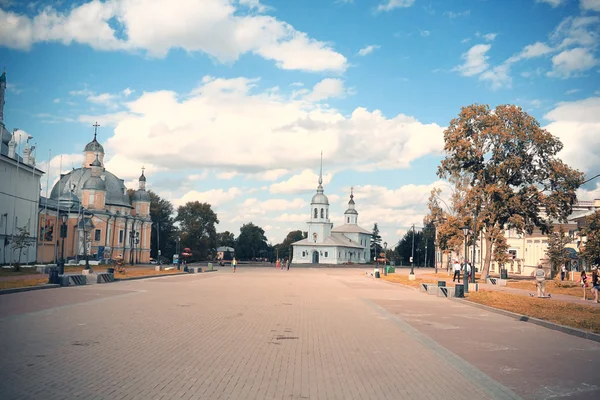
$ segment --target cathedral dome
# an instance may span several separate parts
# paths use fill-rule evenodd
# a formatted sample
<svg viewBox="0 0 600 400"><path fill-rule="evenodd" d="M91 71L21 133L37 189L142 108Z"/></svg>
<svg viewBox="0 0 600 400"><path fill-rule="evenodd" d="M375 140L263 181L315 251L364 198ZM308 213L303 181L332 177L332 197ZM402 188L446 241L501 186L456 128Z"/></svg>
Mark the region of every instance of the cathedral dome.
<svg viewBox="0 0 600 400"><path fill-rule="evenodd" d="M95 176L90 176L84 183L82 189L86 190L106 190L106 186L104 181L99 177Z"/></svg>
<svg viewBox="0 0 600 400"><path fill-rule="evenodd" d="M77 168L62 176L58 182L53 187L50 198L57 199L63 194L68 193L72 190L78 198L82 198L82 194L83 186L91 176L91 168ZM106 193L105 203L108 205L131 207L124 182L113 174L105 170L103 174L105 178L103 182L105 187ZM100 179L102 178L94 177Z"/></svg>
<svg viewBox="0 0 600 400"><path fill-rule="evenodd" d="M313 197L311 201L311 204L320 204L329 205L328 197L321 191L321 192L316 193Z"/></svg>
<svg viewBox="0 0 600 400"><path fill-rule="evenodd" d="M102 145L96 140L96 136L94 136L94 139L85 146L84 152L95 152L104 153L104 150Z"/></svg>
<svg viewBox="0 0 600 400"><path fill-rule="evenodd" d="M74 194L70 191L67 192L62 194L58 199L59 206L60 208L69 209L79 209L80 205L80 202L76 195Z"/></svg>
<svg viewBox="0 0 600 400"><path fill-rule="evenodd" d="M144 190L139 189L133 194L132 201L140 202L141 201L146 202L151 202L149 194Z"/></svg>

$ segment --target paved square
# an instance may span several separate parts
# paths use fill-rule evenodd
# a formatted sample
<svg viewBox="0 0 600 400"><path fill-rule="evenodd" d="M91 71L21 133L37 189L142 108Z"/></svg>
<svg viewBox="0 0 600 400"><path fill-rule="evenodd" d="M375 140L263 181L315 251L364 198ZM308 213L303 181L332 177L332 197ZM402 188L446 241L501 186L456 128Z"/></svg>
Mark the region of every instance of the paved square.
<svg viewBox="0 0 600 400"><path fill-rule="evenodd" d="M161 278L73 288L54 289L0 296L0 350L2 354L0 392L2 399L423 399L597 398L600 391L598 378L600 344L556 332L368 278L358 269L294 269L287 271L242 267L234 274L228 269L213 273ZM472 349L462 351L465 335L469 334ZM550 360L561 369L570 366L570 370L557 374ZM513 365L527 361L517 375ZM519 351L521 340L530 350ZM502 335L494 329L502 326Z"/></svg>

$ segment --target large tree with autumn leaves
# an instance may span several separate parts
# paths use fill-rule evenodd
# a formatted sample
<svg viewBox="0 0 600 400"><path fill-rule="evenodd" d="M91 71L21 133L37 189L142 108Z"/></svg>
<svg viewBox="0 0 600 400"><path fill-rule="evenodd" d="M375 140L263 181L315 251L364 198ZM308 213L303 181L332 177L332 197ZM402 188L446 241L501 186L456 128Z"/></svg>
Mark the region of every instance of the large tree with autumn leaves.
<svg viewBox="0 0 600 400"><path fill-rule="evenodd" d="M461 201L456 204L458 216L462 216L463 222L473 226L472 219L476 217L476 233L483 232L485 259L482 276L488 275L494 247L504 229L511 228L531 234L536 226L543 232L551 231L553 221L566 221L576 199L576 191L583 181L583 174L562 162L557 155L563 147L559 139L541 127L537 120L515 105L501 105L492 110L489 106L474 104L461 109L459 116L451 121L444 133L445 144L444 149L445 156L438 169L438 176L460 187Z"/></svg>

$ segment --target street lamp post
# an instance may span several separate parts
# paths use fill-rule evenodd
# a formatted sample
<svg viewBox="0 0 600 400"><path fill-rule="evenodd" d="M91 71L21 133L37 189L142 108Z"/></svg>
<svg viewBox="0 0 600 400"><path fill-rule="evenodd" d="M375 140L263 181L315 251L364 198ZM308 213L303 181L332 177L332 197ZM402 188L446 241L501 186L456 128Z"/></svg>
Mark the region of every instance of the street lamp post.
<svg viewBox="0 0 600 400"><path fill-rule="evenodd" d="M134 243L136 231L133 229L129 232L130 246L130 265L134 266L134 256L133 258L134 251L135 241Z"/></svg>
<svg viewBox="0 0 600 400"><path fill-rule="evenodd" d="M64 213L59 217L61 217L61 221L62 223L60 228L61 246L61 258L58 266L59 268L59 275L63 275L64 273L65 258L64 253L64 248L65 240L67 236L67 225L66 223L68 218L68 214Z"/></svg>
<svg viewBox="0 0 600 400"><path fill-rule="evenodd" d="M387 242L384 242L384 267L383 272L384 276L387 276Z"/></svg>
<svg viewBox="0 0 600 400"><path fill-rule="evenodd" d="M467 271L467 239L470 229L467 225L463 229L465 247L464 258L464 272L463 276L464 292L468 294L468 289L469 277Z"/></svg>
<svg viewBox="0 0 600 400"><path fill-rule="evenodd" d="M139 236L139 231L137 231L136 234L135 238L136 252L135 251L136 260L136 264L139 263L138 251L137 249L140 247L138 246L140 241Z"/></svg>
<svg viewBox="0 0 600 400"><path fill-rule="evenodd" d="M414 272L414 251L415 231L415 227L413 223L412 227L413 233L412 241L411 260L411 268L409 276L409 280L413 280L415 279Z"/></svg>
<svg viewBox="0 0 600 400"><path fill-rule="evenodd" d="M83 224L84 236L84 252L85 266L84 271L87 271L87 273L92 273L93 271L89 263L89 255L87 250L88 240L89 235L94 227L93 222L91 219L94 214L90 213L84 213L84 220ZM89 224L85 222L85 214L90 216Z"/></svg>

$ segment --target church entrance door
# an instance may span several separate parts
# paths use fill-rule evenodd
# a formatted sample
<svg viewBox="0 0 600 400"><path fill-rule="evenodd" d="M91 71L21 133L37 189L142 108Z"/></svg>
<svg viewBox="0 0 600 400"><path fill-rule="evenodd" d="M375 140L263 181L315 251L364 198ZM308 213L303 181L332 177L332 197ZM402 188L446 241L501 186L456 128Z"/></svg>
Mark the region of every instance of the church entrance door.
<svg viewBox="0 0 600 400"><path fill-rule="evenodd" d="M318 251L314 251L312 257L312 263L314 264L318 264L319 262L319 255Z"/></svg>

